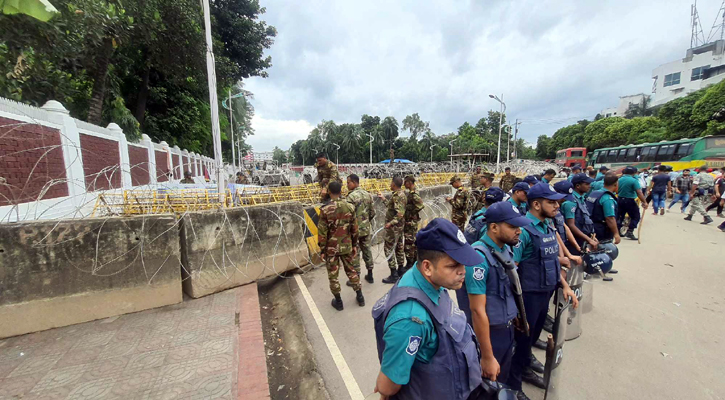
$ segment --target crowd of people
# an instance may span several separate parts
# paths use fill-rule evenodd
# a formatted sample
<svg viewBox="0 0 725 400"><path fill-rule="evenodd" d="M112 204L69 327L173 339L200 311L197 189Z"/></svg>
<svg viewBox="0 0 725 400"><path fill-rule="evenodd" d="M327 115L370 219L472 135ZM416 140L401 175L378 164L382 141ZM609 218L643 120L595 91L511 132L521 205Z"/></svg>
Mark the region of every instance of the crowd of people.
<svg viewBox="0 0 725 400"><path fill-rule="evenodd" d="M450 180L455 195L445 198L451 205L451 219L436 218L418 232L423 202L416 190L414 176L391 178L390 196L377 195L386 203L384 252L391 273L381 282L394 285L372 308L381 367L374 389L385 399L392 395L397 399L490 399L503 389L517 399L528 399L522 388L523 381L545 390L544 364L533 355L532 347L543 348L546 344L539 340L554 293L558 290L577 309L579 300L572 289L571 270L592 266L589 276L612 282L612 262L622 237L637 240L634 231L651 203L655 214L662 215L679 201L682 213L689 207L688 221L696 211L704 215L704 224L713 222L706 212L714 208L721 217L725 188L722 171L713 177L704 165L693 178L687 170L677 174L662 165L654 175L628 166L619 175L603 167L597 170L573 168L566 178L554 183L558 173L552 168L537 176L515 177L507 169L496 187L494 174L473 170L468 188L458 175ZM350 174L346 180L349 193L345 199L341 198L342 181L324 157L317 160L324 203L321 210L318 239L327 268L335 309L343 310L338 273L341 264L360 306L366 305L362 291L360 254L366 266L365 281L374 283L370 238L374 211L372 195L361 188L358 175ZM454 307L446 289L455 290L458 306ZM594 254L604 254L605 262L591 263Z"/></svg>

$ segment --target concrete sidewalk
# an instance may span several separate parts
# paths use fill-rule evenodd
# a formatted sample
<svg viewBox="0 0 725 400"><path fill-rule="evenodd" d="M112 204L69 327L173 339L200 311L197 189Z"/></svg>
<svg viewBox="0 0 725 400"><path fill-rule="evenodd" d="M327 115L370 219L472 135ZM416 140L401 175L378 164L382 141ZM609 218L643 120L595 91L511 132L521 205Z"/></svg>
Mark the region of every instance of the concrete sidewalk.
<svg viewBox="0 0 725 400"><path fill-rule="evenodd" d="M202 298L187 300L180 304L11 338L0 341L0 399L256 399L269 397L256 283Z"/></svg>

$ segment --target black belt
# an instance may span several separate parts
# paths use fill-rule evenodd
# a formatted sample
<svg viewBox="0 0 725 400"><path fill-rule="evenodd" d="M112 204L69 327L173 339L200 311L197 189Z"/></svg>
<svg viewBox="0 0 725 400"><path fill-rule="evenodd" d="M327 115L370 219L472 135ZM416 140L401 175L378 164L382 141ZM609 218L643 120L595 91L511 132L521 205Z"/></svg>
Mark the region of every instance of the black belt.
<svg viewBox="0 0 725 400"><path fill-rule="evenodd" d="M494 330L503 329L507 329L511 327L513 325L515 318L510 320L506 323L505 324L493 325L490 326L490 329Z"/></svg>

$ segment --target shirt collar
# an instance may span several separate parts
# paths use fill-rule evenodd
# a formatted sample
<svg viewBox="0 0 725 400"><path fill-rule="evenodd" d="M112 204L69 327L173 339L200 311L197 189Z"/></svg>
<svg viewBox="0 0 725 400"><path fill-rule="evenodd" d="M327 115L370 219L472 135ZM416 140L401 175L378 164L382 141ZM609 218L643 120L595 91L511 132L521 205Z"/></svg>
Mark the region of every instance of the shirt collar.
<svg viewBox="0 0 725 400"><path fill-rule="evenodd" d="M540 220L536 217L531 214L531 212L527 212L526 217L533 221L533 225L540 225L541 227L545 227L547 226L546 217L544 220Z"/></svg>
<svg viewBox="0 0 725 400"><path fill-rule="evenodd" d="M495 250L499 252L503 252L503 248L499 247L489 236L487 233L483 235L482 241L487 245Z"/></svg>
<svg viewBox="0 0 725 400"><path fill-rule="evenodd" d="M576 199L580 200L584 200L584 196L587 194L580 194L576 191L574 191L573 194Z"/></svg>
<svg viewBox="0 0 725 400"><path fill-rule="evenodd" d="M440 297L441 291L446 289L442 288L436 290L431 283L426 280L420 272L417 267L417 262L413 265L412 272L412 276L415 283L417 287L421 289L429 298L433 303L437 305Z"/></svg>

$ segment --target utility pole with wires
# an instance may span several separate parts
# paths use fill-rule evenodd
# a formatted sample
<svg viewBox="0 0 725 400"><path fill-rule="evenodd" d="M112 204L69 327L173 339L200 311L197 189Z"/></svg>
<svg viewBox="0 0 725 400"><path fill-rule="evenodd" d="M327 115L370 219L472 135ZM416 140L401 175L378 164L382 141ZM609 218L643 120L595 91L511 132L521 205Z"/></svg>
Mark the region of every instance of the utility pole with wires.
<svg viewBox="0 0 725 400"><path fill-rule="evenodd" d="M212 133L215 164L217 176L217 188L220 203L224 204L225 200L225 175L222 154L218 104L214 54L213 53L210 14L209 0L202 0L206 45L206 60L208 76L208 82L209 96L211 111Z"/></svg>
<svg viewBox="0 0 725 400"><path fill-rule="evenodd" d="M229 111L230 133L230 138L232 154L232 167L236 170L235 148L234 135L233 112L232 103L231 90L228 90ZM241 154L239 154L240 158L241 160Z"/></svg>
<svg viewBox="0 0 725 400"><path fill-rule="evenodd" d="M513 159L516 160L517 156L517 141L518 127L520 123L518 119L519 118L517 118L514 125L514 144ZM508 162L508 157L507 160Z"/></svg>

